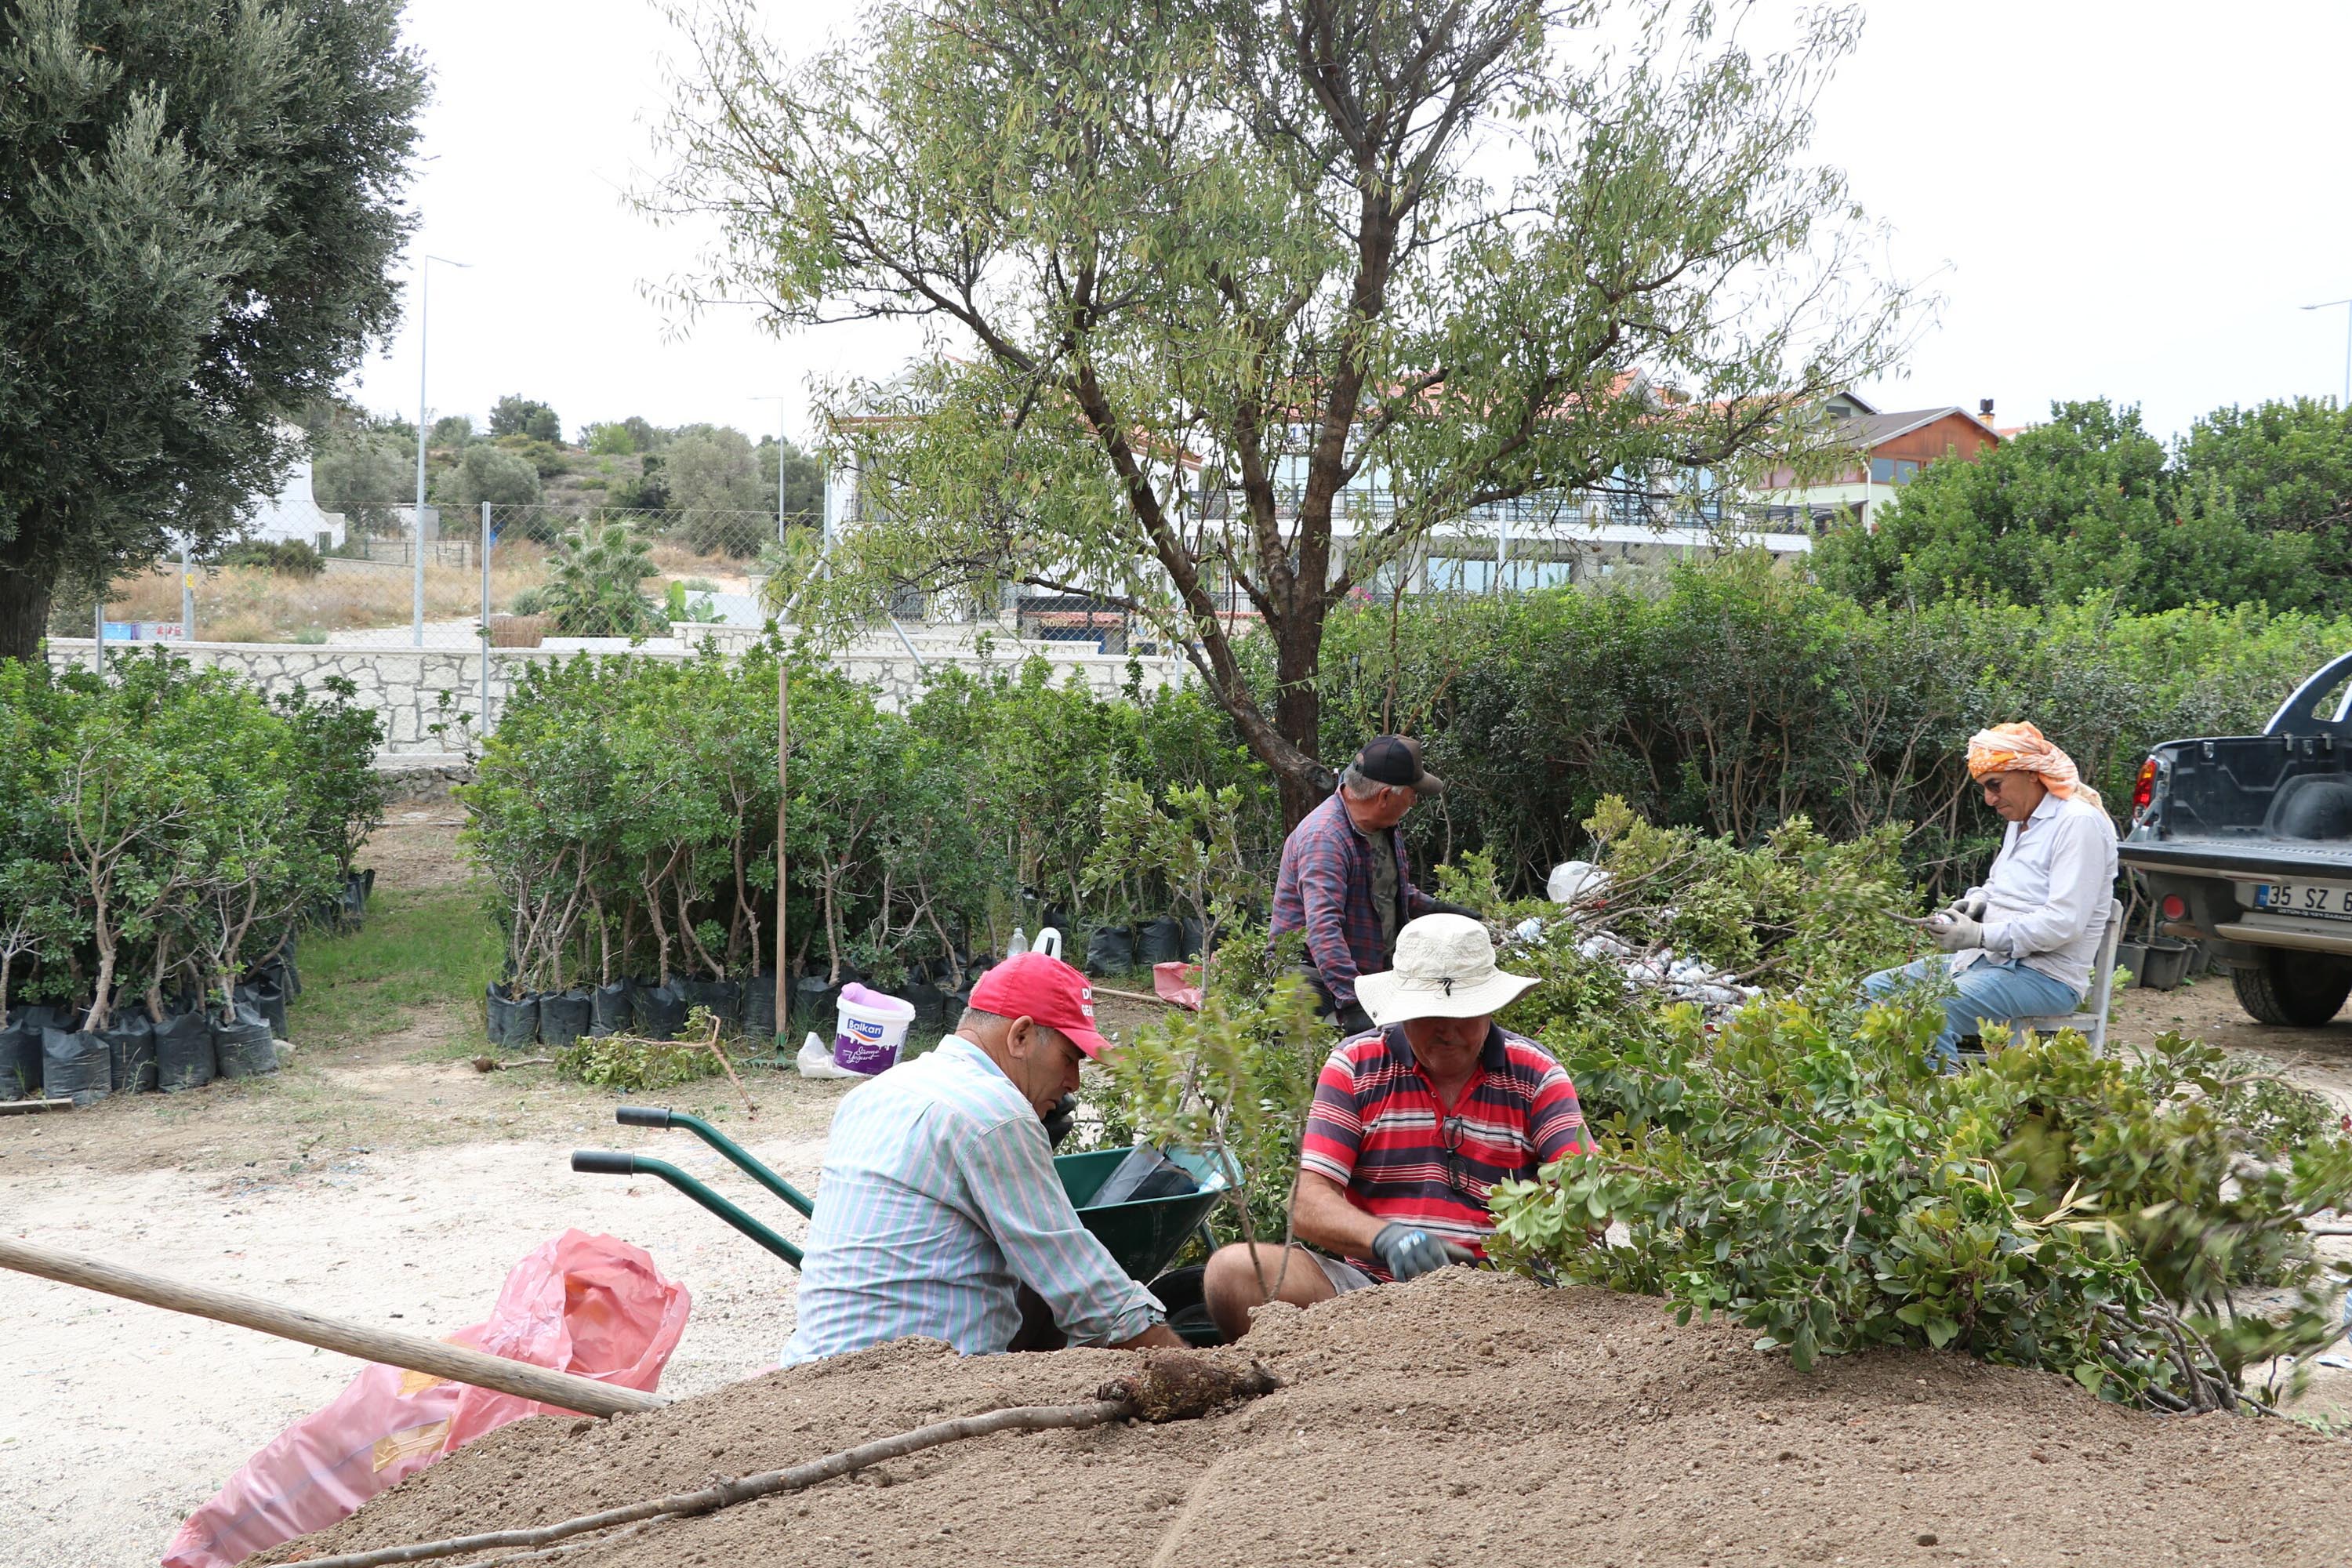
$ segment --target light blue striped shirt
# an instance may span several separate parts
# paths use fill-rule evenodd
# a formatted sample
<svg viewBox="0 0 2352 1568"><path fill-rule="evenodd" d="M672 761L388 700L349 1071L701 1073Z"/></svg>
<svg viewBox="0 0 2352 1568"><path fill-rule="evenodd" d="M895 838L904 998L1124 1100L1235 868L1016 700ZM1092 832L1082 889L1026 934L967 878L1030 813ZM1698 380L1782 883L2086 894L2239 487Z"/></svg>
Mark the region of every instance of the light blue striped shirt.
<svg viewBox="0 0 2352 1568"><path fill-rule="evenodd" d="M798 1325L780 1355L786 1366L916 1335L943 1341L965 1354L1005 1352L1021 1324L1015 1285L1024 1282L1045 1300L1070 1344L1105 1344L1132 1339L1163 1316L1160 1303L1083 1226L1054 1169L1051 1144L1035 1110L980 1046L950 1034L936 1050L891 1068L847 1095L833 1119L797 1294Z"/></svg>

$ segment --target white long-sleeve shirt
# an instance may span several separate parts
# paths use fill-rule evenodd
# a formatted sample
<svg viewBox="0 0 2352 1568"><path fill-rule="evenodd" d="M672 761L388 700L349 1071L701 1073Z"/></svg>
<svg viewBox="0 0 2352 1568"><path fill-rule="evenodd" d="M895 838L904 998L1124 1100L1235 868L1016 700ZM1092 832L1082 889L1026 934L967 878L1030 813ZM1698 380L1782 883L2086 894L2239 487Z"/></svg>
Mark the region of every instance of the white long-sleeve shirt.
<svg viewBox="0 0 2352 1568"><path fill-rule="evenodd" d="M2048 795L2023 823L2011 823L1985 885L1974 890L1986 896L1985 946L1955 954L1954 973L1989 957L1994 962L2018 961L2084 994L2111 909L2117 860L2116 831L2105 810L2077 797L2063 800Z"/></svg>

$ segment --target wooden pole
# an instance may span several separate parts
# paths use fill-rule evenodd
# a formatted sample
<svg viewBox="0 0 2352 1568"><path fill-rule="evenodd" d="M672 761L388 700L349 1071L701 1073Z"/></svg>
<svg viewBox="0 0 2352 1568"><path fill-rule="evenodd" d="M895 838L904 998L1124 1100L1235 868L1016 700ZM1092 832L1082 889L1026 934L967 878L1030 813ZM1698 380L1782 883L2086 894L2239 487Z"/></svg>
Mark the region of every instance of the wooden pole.
<svg viewBox="0 0 2352 1568"><path fill-rule="evenodd" d="M790 1024L793 982L783 968L783 810L793 800L793 772L791 768L791 734L793 731L793 659L782 646L776 649L776 1056L783 1056L783 1038Z"/></svg>
<svg viewBox="0 0 2352 1568"><path fill-rule="evenodd" d="M170 1310L265 1332L362 1359L426 1373L602 1417L661 1408L671 1402L656 1394L614 1386L443 1342L353 1324L252 1297L144 1274L105 1262L0 1237L0 1267Z"/></svg>
<svg viewBox="0 0 2352 1568"><path fill-rule="evenodd" d="M775 921L775 1047L780 1058L786 1045L790 988L787 967L786 909L787 905L785 837L788 802L789 654L780 645L778 686L779 799L776 825L776 884L778 901Z"/></svg>

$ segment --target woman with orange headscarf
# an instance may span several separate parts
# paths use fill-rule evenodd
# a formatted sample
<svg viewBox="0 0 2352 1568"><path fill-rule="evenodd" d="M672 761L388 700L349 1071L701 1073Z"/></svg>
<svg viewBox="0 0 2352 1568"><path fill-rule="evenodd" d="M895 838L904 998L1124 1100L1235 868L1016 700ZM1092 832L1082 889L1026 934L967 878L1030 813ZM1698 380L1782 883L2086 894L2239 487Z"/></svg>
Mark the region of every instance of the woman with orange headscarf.
<svg viewBox="0 0 2352 1568"><path fill-rule="evenodd" d="M1955 994L1945 998L1946 1024L1933 1048L1946 1067L1957 1066L1959 1040L1979 1033L1982 1023L2071 1015L2082 1000L2110 912L2116 868L2116 832L2096 792L2083 782L2073 760L2028 722L1980 730L1969 742L1966 760L1987 805L2009 824L1988 879L1932 918L1927 927L1942 954L1868 976L1863 989L1875 998L1911 985L1948 984Z"/></svg>

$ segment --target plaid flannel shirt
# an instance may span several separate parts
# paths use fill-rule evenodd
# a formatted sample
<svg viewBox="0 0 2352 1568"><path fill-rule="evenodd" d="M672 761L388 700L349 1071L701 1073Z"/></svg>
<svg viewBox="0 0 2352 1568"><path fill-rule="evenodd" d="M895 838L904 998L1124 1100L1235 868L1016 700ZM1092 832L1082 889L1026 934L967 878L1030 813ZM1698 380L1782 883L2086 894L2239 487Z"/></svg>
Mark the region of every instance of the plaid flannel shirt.
<svg viewBox="0 0 2352 1568"><path fill-rule="evenodd" d="M1279 866L1270 928L1273 934L1303 929L1310 961L1336 1002L1344 1006L1356 1001L1356 980L1360 973L1384 972L1391 962L1374 894L1369 858L1376 841L1384 837L1395 856L1399 895L1398 926L1434 910L1434 900L1412 884L1402 834L1392 827L1369 840L1353 827L1337 792L1301 820L1286 840Z"/></svg>

